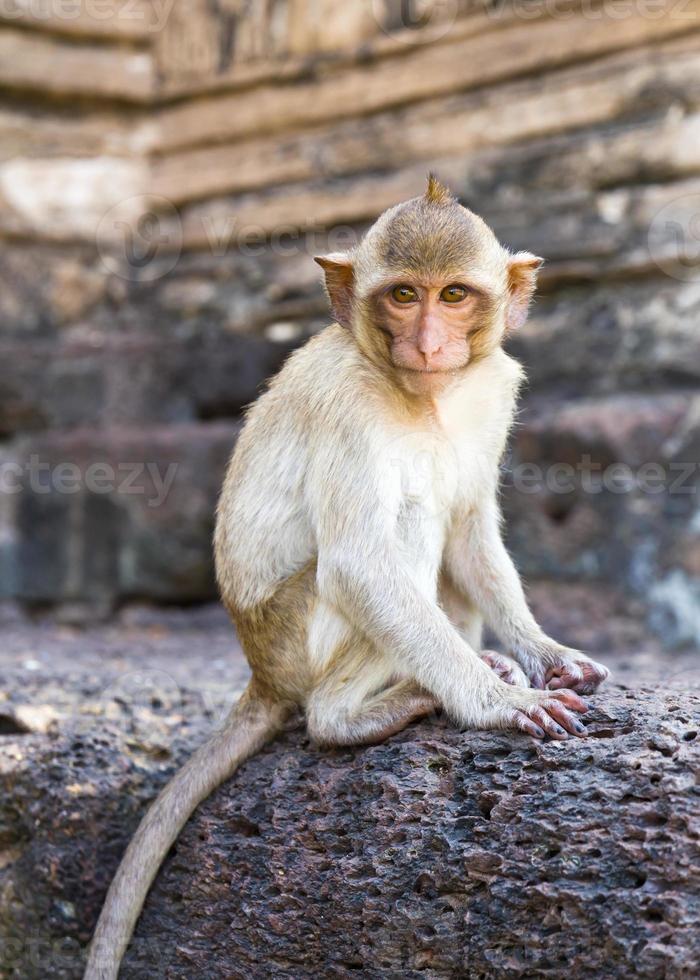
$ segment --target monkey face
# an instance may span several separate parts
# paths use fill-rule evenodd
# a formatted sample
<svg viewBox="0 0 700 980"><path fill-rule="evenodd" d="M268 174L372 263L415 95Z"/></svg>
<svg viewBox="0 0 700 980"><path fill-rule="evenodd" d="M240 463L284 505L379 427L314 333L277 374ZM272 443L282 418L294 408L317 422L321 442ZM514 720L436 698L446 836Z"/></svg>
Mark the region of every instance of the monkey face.
<svg viewBox="0 0 700 980"><path fill-rule="evenodd" d="M392 364L402 370L426 373L454 372L466 366L470 359L472 335L479 327L479 309L483 304L483 298L475 289L463 282L419 282L414 280L391 284L375 296L375 325L387 335L389 343L388 353Z"/></svg>
<svg viewBox="0 0 700 980"><path fill-rule="evenodd" d="M353 254L337 254L316 258L325 271L326 287L337 321L351 332L361 351L379 366L389 370L400 384L432 393L444 379L466 368L469 364L495 351L506 332L515 329L525 320L540 260L529 253L510 254L499 242L483 220L459 204L432 176L425 195L391 208L377 220Z"/></svg>

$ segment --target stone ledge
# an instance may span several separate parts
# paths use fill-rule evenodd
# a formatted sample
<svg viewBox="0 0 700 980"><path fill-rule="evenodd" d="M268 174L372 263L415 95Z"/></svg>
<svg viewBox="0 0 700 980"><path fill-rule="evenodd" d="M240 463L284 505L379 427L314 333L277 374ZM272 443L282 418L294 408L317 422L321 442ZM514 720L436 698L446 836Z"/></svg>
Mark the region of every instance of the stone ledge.
<svg viewBox="0 0 700 980"><path fill-rule="evenodd" d="M121 977L173 978L362 976L388 978L587 976L689 977L700 954L700 894L697 877L700 692L675 689L610 690L595 699L587 740L539 745L517 735L455 731L439 719L412 727L379 747L322 753L310 747L300 730L290 731L248 764L199 809L168 858L148 901ZM51 735L10 733L0 740L0 976L79 978L83 952L110 877L147 801L208 727L197 694L146 689L132 700L84 690L83 721Z"/></svg>

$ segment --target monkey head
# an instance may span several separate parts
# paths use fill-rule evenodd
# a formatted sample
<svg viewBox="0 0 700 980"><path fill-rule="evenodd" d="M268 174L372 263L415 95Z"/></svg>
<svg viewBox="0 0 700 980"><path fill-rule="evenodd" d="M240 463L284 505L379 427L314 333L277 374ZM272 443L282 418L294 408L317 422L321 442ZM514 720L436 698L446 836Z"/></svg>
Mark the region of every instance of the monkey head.
<svg viewBox="0 0 700 980"><path fill-rule="evenodd" d="M432 390L499 346L505 334L524 322L542 260L525 251L513 255L503 248L483 220L460 204L432 174L424 195L393 207L381 215L354 252L333 254L315 258L324 270L327 291L336 320L351 331L360 349L377 364L391 372L403 386L414 391Z"/></svg>

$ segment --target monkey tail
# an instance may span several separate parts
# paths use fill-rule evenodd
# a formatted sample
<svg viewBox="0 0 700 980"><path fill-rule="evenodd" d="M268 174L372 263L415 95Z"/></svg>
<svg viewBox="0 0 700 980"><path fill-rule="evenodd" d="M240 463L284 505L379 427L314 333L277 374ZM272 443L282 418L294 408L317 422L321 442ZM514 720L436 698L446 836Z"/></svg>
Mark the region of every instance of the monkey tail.
<svg viewBox="0 0 700 980"><path fill-rule="evenodd" d="M91 943L84 980L117 980L121 960L129 942L151 884L165 856L194 810L211 792L232 775L239 765L255 753L281 729L287 713L281 704L260 699L250 685L231 711L224 726L199 748L161 792L147 812L129 845L110 887Z"/></svg>

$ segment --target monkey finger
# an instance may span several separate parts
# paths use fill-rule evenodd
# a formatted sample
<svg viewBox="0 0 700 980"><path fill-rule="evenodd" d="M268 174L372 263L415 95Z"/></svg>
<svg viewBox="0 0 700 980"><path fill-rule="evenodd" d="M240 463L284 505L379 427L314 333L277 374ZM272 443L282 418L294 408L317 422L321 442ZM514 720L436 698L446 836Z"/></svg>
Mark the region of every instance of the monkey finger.
<svg viewBox="0 0 700 980"><path fill-rule="evenodd" d="M529 714L544 730L550 737L556 740L566 740L568 736L567 732L549 712L544 706L539 706L534 708L530 709Z"/></svg>
<svg viewBox="0 0 700 980"><path fill-rule="evenodd" d="M480 659L490 667L504 683L513 686L518 686L525 687L529 686L529 680L517 664L509 657L500 654L494 651L485 651L480 654Z"/></svg>
<svg viewBox="0 0 700 980"><path fill-rule="evenodd" d="M515 727L532 736L540 740L544 739L545 731L538 725L524 712L520 711L515 711L513 718L513 722Z"/></svg>
<svg viewBox="0 0 700 980"><path fill-rule="evenodd" d="M578 688L585 693L591 693L595 691L599 685L609 677L610 672L604 665L593 662L582 664L583 680Z"/></svg>
<svg viewBox="0 0 700 980"><path fill-rule="evenodd" d="M515 666L497 672L502 680L507 684L513 686L529 687L527 676Z"/></svg>
<svg viewBox="0 0 700 980"><path fill-rule="evenodd" d="M548 670L546 675L547 689L554 690L565 688L572 689L580 693L593 693L601 683L609 677L609 670L603 665L593 661L584 660L577 662L572 662L552 667Z"/></svg>
<svg viewBox="0 0 700 980"><path fill-rule="evenodd" d="M546 702L543 706L550 716L560 723L569 733L578 737L584 737L586 734L586 728L571 711L569 711L559 700L553 699Z"/></svg>
<svg viewBox="0 0 700 980"><path fill-rule="evenodd" d="M601 680L594 679L591 675L584 675L580 677L576 675L572 675L568 670L564 670L560 676L554 676L547 684L546 689L553 691L564 689L570 689L582 694L587 694L594 693L601 682Z"/></svg>
<svg viewBox="0 0 700 980"><path fill-rule="evenodd" d="M582 680L572 676L565 672L558 676L554 676L546 682L546 690L555 690L568 689L581 690Z"/></svg>
<svg viewBox="0 0 700 980"><path fill-rule="evenodd" d="M570 709L579 713L585 713L588 709L588 705L573 691L569 689L552 691L550 697L546 700L559 700Z"/></svg>
<svg viewBox="0 0 700 980"><path fill-rule="evenodd" d="M576 689L577 685L583 680L583 672L577 663L566 662L550 667L546 673L546 686L550 689L559 689L565 687Z"/></svg>
<svg viewBox="0 0 700 980"><path fill-rule="evenodd" d="M553 691L559 690L564 688L568 688L574 690L580 694L589 694L594 693L598 685L597 683L586 682L585 680L573 681L570 679L563 678L554 680L547 685L547 689Z"/></svg>

